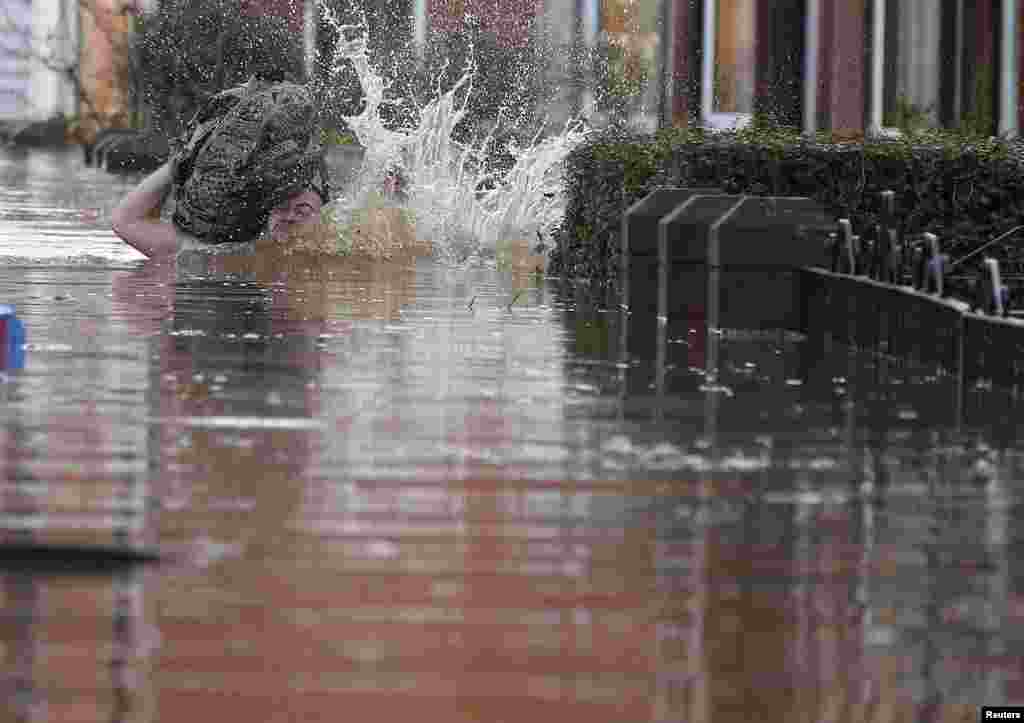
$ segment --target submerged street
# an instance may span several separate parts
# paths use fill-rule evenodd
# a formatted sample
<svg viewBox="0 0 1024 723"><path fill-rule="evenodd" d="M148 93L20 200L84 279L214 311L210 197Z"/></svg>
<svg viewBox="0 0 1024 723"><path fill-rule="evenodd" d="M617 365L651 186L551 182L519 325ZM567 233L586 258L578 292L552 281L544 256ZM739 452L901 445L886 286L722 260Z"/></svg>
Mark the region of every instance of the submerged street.
<svg viewBox="0 0 1024 723"><path fill-rule="evenodd" d="M334 261L316 268L262 268L194 276L144 262L109 232L109 212L130 183L82 167L78 153L1 151L0 169L0 302L14 305L28 332L24 369L7 372L0 386L0 544L128 545L161 552L161 563L101 571L0 561L0 696L14 720L336 720L338 715L431 721L933 721L975 720L981 704L1024 704L1022 441L1012 400L998 390L972 389L962 410L954 405L953 379L812 339L727 333L720 341L718 377L704 369L705 329L671 340L663 368L620 347L619 305L576 283L419 260L407 265Z"/></svg>

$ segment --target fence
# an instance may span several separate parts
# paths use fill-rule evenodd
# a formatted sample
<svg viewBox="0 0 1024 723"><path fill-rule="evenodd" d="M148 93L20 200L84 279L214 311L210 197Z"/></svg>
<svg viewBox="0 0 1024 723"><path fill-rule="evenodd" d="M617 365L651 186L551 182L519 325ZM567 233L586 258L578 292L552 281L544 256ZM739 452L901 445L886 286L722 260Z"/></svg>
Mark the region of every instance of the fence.
<svg viewBox="0 0 1024 723"><path fill-rule="evenodd" d="M730 195L708 188L667 187L654 190L624 214L621 237L623 308L629 312L622 328L622 347L636 357L663 359L665 337L685 335L694 322L707 327L785 329L809 335L826 335L844 344L898 359L912 360L958 376L963 383L986 382L1016 392L1024 381L1024 320L1018 320L996 259L980 256L995 244L1024 228L1013 228L952 263L933 233L905 239L897 229L894 191L882 191L879 222L860 239L847 219L833 221L809 199ZM970 267L971 271L952 278L950 271Z"/></svg>
<svg viewBox="0 0 1024 723"><path fill-rule="evenodd" d="M960 284L954 291L948 272L1024 227L1014 228L952 263L935 235L926 233L918 240L902 240L895 231L894 192L882 191L882 214L873 238L865 242L851 232L849 220L839 219L839 231L830 238L831 270L808 268L801 270L804 298L803 333L826 333L842 343L892 356L914 360L962 377L965 384L988 383L1016 392L1024 381L1024 321L1013 318L1008 287L1003 284L998 260L985 257L978 272L959 277Z"/></svg>

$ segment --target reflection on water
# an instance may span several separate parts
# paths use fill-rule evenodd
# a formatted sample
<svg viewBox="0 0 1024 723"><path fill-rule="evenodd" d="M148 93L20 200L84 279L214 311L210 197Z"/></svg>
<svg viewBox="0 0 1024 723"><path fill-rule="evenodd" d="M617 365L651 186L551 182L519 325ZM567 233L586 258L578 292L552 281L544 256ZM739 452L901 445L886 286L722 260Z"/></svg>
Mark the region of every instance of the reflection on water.
<svg viewBox="0 0 1024 723"><path fill-rule="evenodd" d="M4 572L0 566L0 599L3 603L0 650L5 721L125 721L154 720L151 666L158 635L146 610L145 573L129 570L102 576L82 575L54 576L29 572Z"/></svg>
<svg viewBox="0 0 1024 723"><path fill-rule="evenodd" d="M671 331L661 369L626 348L617 305L580 287L483 270L451 270L422 259L403 264L220 268L196 278L150 263L131 268L34 266L0 271L0 301L14 303L30 334L25 369L0 382L0 542L157 545L167 555L160 565L96 574L0 567L0 697L11 720L336 720L338 716L425 720L710 721L975 721L980 704L1024 703L1021 449L1012 398L974 389L957 408L954 380L805 339ZM0 215L19 191L39 235L48 234L50 203L67 209L78 191L24 182L0 193ZM83 234L97 247L111 242L99 225ZM700 364L712 344L719 361L713 377Z"/></svg>

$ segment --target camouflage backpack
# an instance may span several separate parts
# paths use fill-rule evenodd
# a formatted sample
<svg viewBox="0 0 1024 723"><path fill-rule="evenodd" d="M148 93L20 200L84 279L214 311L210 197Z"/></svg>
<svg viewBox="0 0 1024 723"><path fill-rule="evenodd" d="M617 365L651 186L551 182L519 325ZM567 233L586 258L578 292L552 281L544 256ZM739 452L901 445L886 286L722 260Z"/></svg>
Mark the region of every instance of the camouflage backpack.
<svg viewBox="0 0 1024 723"><path fill-rule="evenodd" d="M316 105L306 87L289 82L267 83L253 78L245 85L218 93L193 119L179 143L174 163L175 226L206 243L246 242L255 239L263 229L271 210L291 195L313 186L326 201L328 190Z"/></svg>

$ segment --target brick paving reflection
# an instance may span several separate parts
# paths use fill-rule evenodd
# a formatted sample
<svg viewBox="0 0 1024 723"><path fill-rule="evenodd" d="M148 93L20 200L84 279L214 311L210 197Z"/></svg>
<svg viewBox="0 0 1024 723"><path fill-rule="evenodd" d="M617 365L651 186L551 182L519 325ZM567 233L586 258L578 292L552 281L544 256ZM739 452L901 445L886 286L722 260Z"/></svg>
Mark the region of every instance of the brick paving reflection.
<svg viewBox="0 0 1024 723"><path fill-rule="evenodd" d="M455 362L433 359L389 326L419 286L413 273L316 282L290 296L243 284L220 290L173 284L178 297L138 302L157 282L145 271L126 275L113 304L136 309L131 328L149 366L123 364L149 383L144 394L122 394L122 412L110 412L110 385L97 392L91 416L52 417L45 456L22 420L5 419L3 513L52 514L46 534L66 534L54 513L108 508L125 494L121 472L147 470L148 499L156 506L146 528L172 556L167 564L134 577L31 578L1 571L0 658L5 688L24 720L209 720L310 721L355 717L433 721L731 721L972 721L982 701L1021 702L1019 540L1018 454L969 445L897 415L906 396L873 402L863 393L864 419L838 403L810 421L799 419L774 446L750 445L749 407L726 407L752 465L643 479L585 474L538 479L528 463L506 462L496 451L520 446L534 418L511 411L512 382L488 397L463 398L453 379L452 403L427 411L395 395L357 409L370 358L390 384L404 383L402 363L423 357L461 373ZM419 475L388 474L388 450L417 434L447 450L424 455ZM143 418L150 418L147 459L118 460L109 450ZM553 439L576 456L602 448L604 426ZM15 484L28 470L51 485L43 496ZM55 474L62 464L85 458L89 472L77 480ZM50 355L38 373L76 377ZM851 369L821 372L850 378L850 395L859 394ZM496 356L517 343L488 337ZM566 469L591 470L599 466L568 459ZM333 385L338 377L353 384L343 395ZM378 474L352 471L368 459ZM910 383L902 394L935 392ZM223 320L203 322L206 308Z"/></svg>

